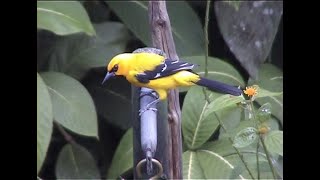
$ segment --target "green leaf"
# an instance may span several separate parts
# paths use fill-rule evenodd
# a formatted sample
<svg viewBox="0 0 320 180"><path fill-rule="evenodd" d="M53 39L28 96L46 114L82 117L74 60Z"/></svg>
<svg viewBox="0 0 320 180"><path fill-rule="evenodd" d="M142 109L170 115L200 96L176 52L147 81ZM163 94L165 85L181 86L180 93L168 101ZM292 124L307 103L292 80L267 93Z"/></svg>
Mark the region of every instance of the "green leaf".
<svg viewBox="0 0 320 180"><path fill-rule="evenodd" d="M274 98L274 100L276 96L280 96L284 93L282 92L273 92L266 90L262 88L259 88L258 93L255 97L257 99L267 97ZM258 100L257 101L258 103Z"/></svg>
<svg viewBox="0 0 320 180"><path fill-rule="evenodd" d="M192 87L188 92L184 100L184 103L182 109L182 129L184 140L186 144L189 149L195 149L205 143L212 134L218 127L219 123L215 118L214 114L204 117L205 110L209 104L206 101L203 92L202 87ZM213 92L207 91L208 96L212 100L216 98L219 94Z"/></svg>
<svg viewBox="0 0 320 180"><path fill-rule="evenodd" d="M218 114L223 113L223 112L236 107L236 103L243 100L242 96L238 97L234 97L229 95L223 95L207 90L207 94L210 95L211 102L209 105L205 100L202 87L192 87L188 92L185 98L184 104L182 110L182 129L186 144L190 149L194 149L202 145L212 134L217 128L219 124L213 112L216 112L221 121L227 116L225 115L222 116ZM208 78L214 79L222 82L237 85L244 85L244 81L241 76L230 64L226 63L221 60L215 58L209 57L208 67L209 73ZM193 56L183 58L185 61L205 66L204 65L204 56ZM197 68L194 70L201 75L205 74L202 68ZM223 111L218 111L223 109Z"/></svg>
<svg viewBox="0 0 320 180"><path fill-rule="evenodd" d="M72 57L68 61L64 69L64 72L78 79L82 78L87 71L91 68L98 67L105 67L112 58L112 57L125 51L126 46L129 39L129 33L123 24L116 22L106 22L99 24L94 24L97 33L97 37L93 39L83 48L72 51ZM76 44L79 42L74 41L72 43Z"/></svg>
<svg viewBox="0 0 320 180"><path fill-rule="evenodd" d="M122 21L126 26L126 27L132 31L134 35L138 38L145 44L148 46L152 46L151 39L149 22L148 13L147 15L148 6L148 2L144 1L104 1L111 9ZM122 7L127 7L125 8Z"/></svg>
<svg viewBox="0 0 320 180"><path fill-rule="evenodd" d="M40 74L47 85L52 100L53 106L53 113L54 119L67 128L75 132L76 133L88 136L93 136L98 137L97 122L97 117L93 101L90 95L84 87L76 80L68 76L61 73L55 72L45 72Z"/></svg>
<svg viewBox="0 0 320 180"><path fill-rule="evenodd" d="M121 140L119 144L113 157L111 165L108 171L107 179L114 179L118 178L121 174L127 171L131 168L133 167L133 142L132 144L133 138L133 131L131 127L124 135Z"/></svg>
<svg viewBox="0 0 320 180"><path fill-rule="evenodd" d="M201 168L200 163L197 156L196 152L192 151L187 151L182 154L183 161L183 179L204 179L205 177Z"/></svg>
<svg viewBox="0 0 320 180"><path fill-rule="evenodd" d="M77 144L68 144L64 146L59 154L55 170L55 174L58 179L99 179L100 177L99 171L96 165L96 163L94 159L90 153L83 147Z"/></svg>
<svg viewBox="0 0 320 180"><path fill-rule="evenodd" d="M272 152L270 153L275 153L280 155L283 156L283 131L272 131L266 135L265 139L265 143L268 151Z"/></svg>
<svg viewBox="0 0 320 180"><path fill-rule="evenodd" d="M270 128L270 131L275 130L279 130L280 128L279 121L275 118L271 117L271 118L267 123L267 124Z"/></svg>
<svg viewBox="0 0 320 180"><path fill-rule="evenodd" d="M83 82L87 88L93 99L95 104L98 115L102 117L107 121L112 124L124 130L129 129L132 125L131 112L132 105L131 104L131 86L125 78L116 78L110 80L102 86L101 83L106 72L105 68L99 68L98 67L97 71L92 71L88 74ZM100 69L102 69L101 72L100 74Z"/></svg>
<svg viewBox="0 0 320 180"><path fill-rule="evenodd" d="M52 131L53 125L53 120L52 105L49 93L45 83L44 82L39 74L37 72L37 172L39 173L41 167L44 161L51 138Z"/></svg>
<svg viewBox="0 0 320 180"><path fill-rule="evenodd" d="M97 79L98 82L96 84L92 84L92 87L88 87L89 92L92 93L92 97L95 101L97 112L109 122L118 127L122 129L127 129L132 126L131 113L131 107L132 109L131 100L131 88L129 83L124 79L118 79L114 81L109 80L106 86L100 86L102 79Z"/></svg>
<svg viewBox="0 0 320 180"><path fill-rule="evenodd" d="M251 177L248 172L244 165L240 160L239 156L236 154L232 154L234 155L226 156L225 159L235 166L234 170L233 171L228 179L239 179L239 175L240 175L245 179L251 179ZM273 179L272 173L270 169L269 165L265 157L265 154L259 153L259 163L260 179ZM243 153L243 157L247 165L254 177L255 178L257 179L257 169L256 154L254 153Z"/></svg>
<svg viewBox="0 0 320 180"><path fill-rule="evenodd" d="M201 147L201 150L205 150L213 152L221 156L227 161L234 167L231 174L230 173L230 177L226 177L223 179L239 179L239 175L240 175L246 179L251 179L251 178L244 165L242 161L241 161L232 144L228 139L222 139L220 140L211 142L207 142L204 146ZM255 178L257 177L256 156L256 142L251 145L243 148L238 148L249 168L253 174ZM260 166L261 178L268 178L272 177L272 175L267 162L266 155L263 153L259 152L259 158Z"/></svg>
<svg viewBox="0 0 320 180"><path fill-rule="evenodd" d="M263 64L260 68L258 76L258 80L249 79L248 84L251 85L256 84L262 89L273 92L283 92L283 74L281 70L275 66L271 64ZM270 103L272 107L272 114L279 119L282 124L283 118L283 94L276 95L272 95L268 94L268 95L263 97L263 98L257 98L256 101L257 102L261 105L265 104L266 103ZM258 95L260 97L266 92L261 91Z"/></svg>
<svg viewBox="0 0 320 180"><path fill-rule="evenodd" d="M204 114L205 117L211 114L220 110L234 106L236 106L236 104L244 100L244 97L242 96L232 96L228 94L224 94L226 95L220 95L222 96L218 97L211 102L210 103L206 108Z"/></svg>
<svg viewBox="0 0 320 180"><path fill-rule="evenodd" d="M166 4L171 26L173 37L178 54L183 56L192 55L204 55L204 36L202 26L198 16L193 10L187 2L183 1L167 1ZM148 13L148 1L132 1L128 2L122 1L105 1L109 6L124 23L134 34L137 37L145 44L148 46L152 46ZM192 27L190 26L190 22L192 22Z"/></svg>
<svg viewBox="0 0 320 180"><path fill-rule="evenodd" d="M229 161L220 155L212 151L206 150L198 150L197 152L197 156L201 166L203 172L205 176L205 179L227 179L230 175L234 167ZM237 177L240 178L242 177Z"/></svg>
<svg viewBox="0 0 320 180"><path fill-rule="evenodd" d="M236 86L240 86L244 87L245 83L243 78L239 72L233 66L226 62L220 59L212 57L208 57L208 64L207 68L208 70L208 74L207 78L219 81L230 84ZM186 57L182 57L181 60L183 60L187 62L199 65L200 66L196 68L195 67L193 71L197 73L201 76L205 76L205 56L190 56ZM180 91L185 91L189 89L190 88L180 88Z"/></svg>
<svg viewBox="0 0 320 180"><path fill-rule="evenodd" d="M275 92L279 92L283 91L283 74L282 70L275 66L275 65L267 63L263 64L262 64L259 70L258 79L256 80L249 78L248 84L250 85L255 84L259 85L259 87L261 87L267 90Z"/></svg>
<svg viewBox="0 0 320 180"><path fill-rule="evenodd" d="M256 116L257 120L261 123L265 122L269 120L271 116L271 108L272 108L270 103L265 103L267 104L262 105L258 110L256 114Z"/></svg>
<svg viewBox="0 0 320 180"><path fill-rule="evenodd" d="M245 147L251 144L258 138L257 129L256 129L252 127L247 127L249 128L244 129L237 134L234 139L234 143L233 145L238 148Z"/></svg>
<svg viewBox="0 0 320 180"><path fill-rule="evenodd" d="M228 133L231 130L237 128L239 124L241 119L243 109L242 111L242 109L237 107L238 106L233 106L235 107L225 109L216 113L222 122ZM224 130L221 126L219 130L220 136L219 134L219 139L223 137L220 135L226 132ZM224 115L219 117L220 113L222 115Z"/></svg>
<svg viewBox="0 0 320 180"><path fill-rule="evenodd" d="M105 67L112 57L124 51L127 42L129 38L129 35L127 30L122 23L115 22L107 22L99 24L94 24L95 29L97 33L97 37L89 37L82 34L76 34L61 38L58 39L53 48L50 55L49 64L49 70L54 71L58 71L63 72L77 79L82 79L91 68L100 67Z"/></svg>
<svg viewBox="0 0 320 180"><path fill-rule="evenodd" d="M223 131L222 130L219 136L219 139L228 138L226 137L231 137L233 140L234 138L239 132L248 127L255 127L254 121L252 120L245 120L241 119L244 117L240 117L241 120L239 124L233 128L231 128L227 129L228 134L227 134Z"/></svg>
<svg viewBox="0 0 320 180"><path fill-rule="evenodd" d="M229 139L223 138L225 139L221 139L207 142L199 149L212 151L222 156L228 156L232 154L236 154L236 151ZM239 148L238 149L239 151L243 153L255 153L256 151L256 147L250 146L245 146L247 147Z"/></svg>
<svg viewBox="0 0 320 180"><path fill-rule="evenodd" d="M40 29L45 29L53 32L59 35L66 35L80 32L84 32L89 35L95 35L95 32L85 9L83 7L80 2L76 1L67 1L63 2L53 1L52 2L48 1L47 2L43 1L37 1L37 27Z"/></svg>

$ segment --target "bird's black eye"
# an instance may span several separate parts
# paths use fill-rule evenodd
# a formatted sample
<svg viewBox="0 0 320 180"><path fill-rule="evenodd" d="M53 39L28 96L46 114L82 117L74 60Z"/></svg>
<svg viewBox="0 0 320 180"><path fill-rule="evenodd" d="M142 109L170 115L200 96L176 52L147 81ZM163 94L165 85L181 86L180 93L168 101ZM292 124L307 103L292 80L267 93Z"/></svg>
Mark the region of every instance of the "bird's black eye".
<svg viewBox="0 0 320 180"><path fill-rule="evenodd" d="M113 69L112 67L112 72L117 72L118 68L118 64L117 64L115 65L114 65Z"/></svg>

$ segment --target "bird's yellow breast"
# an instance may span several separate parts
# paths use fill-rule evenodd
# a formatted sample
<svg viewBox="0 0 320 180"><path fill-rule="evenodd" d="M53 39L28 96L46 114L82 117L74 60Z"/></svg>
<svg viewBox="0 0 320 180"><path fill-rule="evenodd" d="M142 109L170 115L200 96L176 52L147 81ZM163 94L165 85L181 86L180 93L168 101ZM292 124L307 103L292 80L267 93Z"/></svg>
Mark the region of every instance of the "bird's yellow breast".
<svg viewBox="0 0 320 180"><path fill-rule="evenodd" d="M141 83L136 79L134 75L136 73L131 73L131 75L127 76L127 80L131 83L137 86L141 87L145 87L153 89L161 89L168 90L176 88L182 86L190 86L194 85L194 82L196 82L199 80L199 76L195 74L188 71L180 71L170 76L169 76L156 79L152 80L151 79L149 83Z"/></svg>

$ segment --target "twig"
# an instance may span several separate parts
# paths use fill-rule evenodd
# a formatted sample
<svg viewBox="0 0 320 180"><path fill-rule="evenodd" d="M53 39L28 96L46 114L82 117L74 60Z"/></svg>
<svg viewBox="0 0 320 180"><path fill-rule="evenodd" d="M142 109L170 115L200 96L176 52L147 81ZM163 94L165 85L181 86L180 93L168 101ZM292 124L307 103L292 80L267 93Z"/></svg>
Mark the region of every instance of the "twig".
<svg viewBox="0 0 320 180"><path fill-rule="evenodd" d="M264 142L264 140L261 135L259 135L261 143L262 143L266 156L271 170L273 175L273 178L276 179L276 174L273 166L271 160L271 158Z"/></svg>
<svg viewBox="0 0 320 180"><path fill-rule="evenodd" d="M54 120L53 122L55 126L56 126L59 131L63 136L66 141L71 144L75 143L75 142L71 135L68 134L61 125L61 124L57 122Z"/></svg>
<svg viewBox="0 0 320 180"><path fill-rule="evenodd" d="M209 0L207 0L206 10L205 21L204 31L205 39L205 77L209 76L208 75L208 62L209 50L209 46L208 29L209 19L210 9L210 5L211 1Z"/></svg>
<svg viewBox="0 0 320 180"><path fill-rule="evenodd" d="M207 0L206 10L205 21L204 29L205 41L205 75L203 76L207 77L208 75L208 61L209 51L209 47L208 30L209 19L210 9L210 5L211 1L209 0ZM202 87L205 98L208 103L210 103L210 100L208 95L204 87Z"/></svg>
<svg viewBox="0 0 320 180"><path fill-rule="evenodd" d="M257 172L258 176L257 174L258 178L257 176L258 180L260 179L260 173L259 158L259 139L258 139L256 151L257 166Z"/></svg>

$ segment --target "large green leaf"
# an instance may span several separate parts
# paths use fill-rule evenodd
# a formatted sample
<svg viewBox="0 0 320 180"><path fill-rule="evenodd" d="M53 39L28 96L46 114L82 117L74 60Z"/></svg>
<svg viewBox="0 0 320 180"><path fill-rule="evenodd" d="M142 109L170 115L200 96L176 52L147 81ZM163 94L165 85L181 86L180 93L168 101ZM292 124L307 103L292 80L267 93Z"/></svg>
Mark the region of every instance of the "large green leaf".
<svg viewBox="0 0 320 180"><path fill-rule="evenodd" d="M234 176L240 174L246 179L251 179L251 177L248 172L243 163L240 159L238 154L230 154L232 155L225 156L223 157L236 167L237 172L232 174L230 178L234 179L235 178L239 178ZM259 153L259 162L260 178L263 179L273 179L272 173L271 171L265 155L264 153ZM254 152L242 152L242 155L248 167L252 173L255 179L256 177L257 179L257 170L256 153Z"/></svg>
<svg viewBox="0 0 320 180"><path fill-rule="evenodd" d="M133 142L132 144L133 138L133 133L132 128L125 133L120 142L113 157L113 159L111 165L111 166L108 171L108 176L107 174L108 179L115 179L119 177L120 175L128 170L133 167Z"/></svg>
<svg viewBox="0 0 320 180"><path fill-rule="evenodd" d="M236 148L240 148L248 146L254 142L258 137L258 130L252 127L248 127L242 130L235 136L234 140L234 144L233 144Z"/></svg>
<svg viewBox="0 0 320 180"><path fill-rule="evenodd" d="M248 84L252 85L253 84L257 84L259 87L272 92L283 92L283 75L282 71L278 68L271 64L263 64L260 69L259 72L258 76L258 80L249 79ZM276 117L282 122L283 120L283 96L282 94L278 96L272 96L255 99L261 105L265 104L266 103L270 103L272 107L272 114Z"/></svg>
<svg viewBox="0 0 320 180"><path fill-rule="evenodd" d="M81 79L88 71L90 68L99 67L105 67L112 57L124 51L127 42L129 37L127 29L125 28L123 24L116 22L107 22L99 24L93 24L97 32L97 37L89 37L82 34L78 34L72 35L58 39L54 45L53 50L51 50L49 66L49 70L58 71L63 72L77 79Z"/></svg>
<svg viewBox="0 0 320 180"><path fill-rule="evenodd" d="M265 139L265 143L268 151L272 152L270 153L275 153L280 155L283 156L283 131L272 131L266 135Z"/></svg>
<svg viewBox="0 0 320 180"><path fill-rule="evenodd" d="M200 163L201 167L206 179L227 179L230 175L231 174L233 169L234 169L234 165L233 165L226 159L220 155L212 151L206 150L198 150L197 152L197 156ZM240 178L241 178L241 176L237 177Z"/></svg>
<svg viewBox="0 0 320 180"><path fill-rule="evenodd" d="M212 79L226 83L236 86L240 86L244 87L245 85L244 79L241 75L233 66L226 62L217 58L212 57L208 57L208 64L207 68L208 70L208 74L207 78ZM198 73L199 75L204 76L205 74L205 56L189 56L187 57L182 57L181 60L183 60L187 62L192 63L199 65L199 67L194 68L194 72ZM185 91L189 88L181 88L181 91Z"/></svg>
<svg viewBox="0 0 320 180"><path fill-rule="evenodd" d="M114 79L108 80L108 82L101 86L101 83L105 74L106 70L103 70L103 74L95 73L89 75L85 78L84 82L94 101L96 108L97 112L100 116L105 118L108 122L113 124L122 129L127 129L132 126L131 111L131 86L126 79L118 77Z"/></svg>
<svg viewBox="0 0 320 180"><path fill-rule="evenodd" d="M219 139L227 138L225 137L231 137L232 139L233 140L236 135L241 131L244 129L245 129L249 127L253 127L251 128L255 127L255 124L253 120L243 120L235 127L227 129L228 134L227 132L226 134L223 130L220 134L219 137Z"/></svg>
<svg viewBox="0 0 320 180"><path fill-rule="evenodd" d="M201 147L201 150L205 150L219 155L223 157L223 159L229 162L234 168L232 168L232 172L229 177L224 177L224 179L239 179L239 175L240 175L246 179L251 178L239 156L236 152L231 143L228 139L224 139L220 140L211 142L207 142L204 146ZM249 168L253 174L255 178L257 177L256 156L256 142L254 146L248 146L244 148L238 148ZM272 177L272 175L269 166L267 162L266 155L263 153L259 152L260 172L262 178L268 178Z"/></svg>
<svg viewBox="0 0 320 180"><path fill-rule="evenodd" d="M94 159L90 153L83 147L77 144L68 144L64 146L59 154L55 170L56 177L59 179L99 179L100 177L99 171L96 165L96 163Z"/></svg>
<svg viewBox="0 0 320 180"><path fill-rule="evenodd" d="M228 156L228 155L236 153L236 151L233 147L231 141L230 143L229 139L223 138L225 139L221 139L213 141L206 142L201 148L203 150L207 150L212 151L219 154L219 155L224 156ZM255 152L255 149L250 146L248 146L244 148L237 148L242 152Z"/></svg>
<svg viewBox="0 0 320 180"><path fill-rule="evenodd" d="M266 90L262 88L259 88L258 93L255 97L256 99L268 97L270 98L274 98L278 96L280 96L284 93L282 92L273 92Z"/></svg>
<svg viewBox="0 0 320 180"><path fill-rule="evenodd" d="M44 82L39 74L37 72L37 171L38 173L40 169L46 156L47 151L50 141L52 132L53 124L53 120L52 105L49 93L45 83Z"/></svg>
<svg viewBox="0 0 320 180"><path fill-rule="evenodd" d="M182 110L182 129L184 140L186 144L189 149L194 149L202 145L211 135L217 128L219 124L217 120L213 120L214 116L213 114L208 116L205 119L204 114L205 110L209 104L205 101L205 97L201 87L192 87L188 92L184 100L184 104ZM217 94L207 91L207 93L210 99L214 99L214 97L218 96Z"/></svg>
<svg viewBox="0 0 320 180"><path fill-rule="evenodd" d="M259 123L263 123L269 120L270 120L271 116L272 108L270 104L271 103L267 103L263 105L257 110L259 111L255 111L256 113L256 118L258 119L256 119Z"/></svg>
<svg viewBox="0 0 320 180"><path fill-rule="evenodd" d="M230 113L238 107L235 105L217 112L217 116L213 113L208 115L204 115L209 105L205 99L202 87L192 87L188 92L184 100L184 104L182 110L182 130L184 139L186 144L189 149L195 149L199 147L208 140L215 130L216 131L219 125L219 120L218 122L217 117L223 122L226 119L230 118ZM210 101L213 101L222 95L214 92L207 91Z"/></svg>
<svg viewBox="0 0 320 180"><path fill-rule="evenodd" d="M233 96L226 94L216 98L211 102L209 104L206 108L204 114L205 117L209 115L222 109L229 108L229 107L233 107L238 106L235 104L239 103L244 100L243 96Z"/></svg>
<svg viewBox="0 0 320 180"><path fill-rule="evenodd" d="M184 152L182 157L183 159L183 179L204 179L205 177L201 168L200 163L197 156L196 152L192 151L188 151Z"/></svg>
<svg viewBox="0 0 320 180"><path fill-rule="evenodd" d="M232 173L228 179L237 179L239 178L239 174L245 179L251 179L251 177L248 172L243 163L240 159L238 154L233 154L228 156L224 156L224 158L230 162L230 164L234 165L235 169L233 170L237 172L232 172ZM265 156L265 154L261 153L259 153L259 163L260 179L273 179L272 173L270 170L270 168ZM244 152L246 153L242 153L242 155L247 165L254 177L255 178L257 178L257 169L256 154L254 153Z"/></svg>
<svg viewBox="0 0 320 180"><path fill-rule="evenodd" d="M84 87L76 80L68 76L61 73L55 72L45 72L40 74L47 85L52 100L53 106L53 113L54 119L67 128L79 134L98 137L97 122L97 117L93 101L90 95Z"/></svg>
<svg viewBox="0 0 320 180"><path fill-rule="evenodd" d="M202 27L200 21L198 17L187 2L183 1L167 1L166 4L168 13L170 20L172 32L178 54L183 56L194 55L204 55L204 36ZM105 1L117 15L126 25L142 42L148 46L152 46L148 13L148 1ZM192 26L190 26L190 22L192 22Z"/></svg>
<svg viewBox="0 0 320 180"><path fill-rule="evenodd" d="M223 125L227 131L228 132L233 129L234 129L239 125L242 115L242 109L237 107L233 107L235 108L229 108L225 109L220 113L225 113L226 115L222 117L225 117L225 119L223 119ZM226 133L225 132L224 128L221 127L219 131L220 134ZM221 138L219 135L219 139ZM218 113L219 115L219 112Z"/></svg>
<svg viewBox="0 0 320 180"><path fill-rule="evenodd" d="M65 1L61 2L57 1L37 1L37 27L40 29L44 29L49 30L59 35L66 35L80 32L84 32L90 35L96 35L88 16L85 9L83 7L80 2L76 1Z"/></svg>
<svg viewBox="0 0 320 180"><path fill-rule="evenodd" d="M125 78L121 77L114 78L109 80L101 86L101 83L106 73L106 69L103 67L95 68L86 75L82 82L87 89L91 96L94 101L97 113L97 114L110 123L124 130L129 129L132 125L131 113L122 113L125 112L131 112L131 86Z"/></svg>

